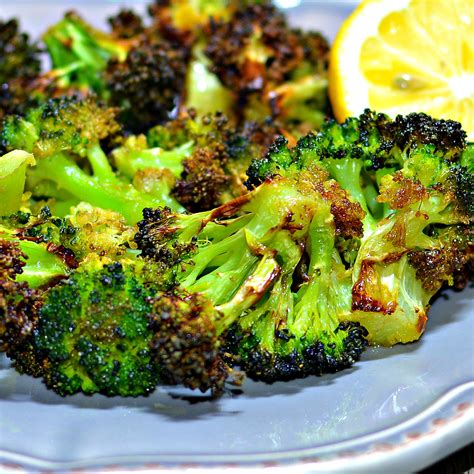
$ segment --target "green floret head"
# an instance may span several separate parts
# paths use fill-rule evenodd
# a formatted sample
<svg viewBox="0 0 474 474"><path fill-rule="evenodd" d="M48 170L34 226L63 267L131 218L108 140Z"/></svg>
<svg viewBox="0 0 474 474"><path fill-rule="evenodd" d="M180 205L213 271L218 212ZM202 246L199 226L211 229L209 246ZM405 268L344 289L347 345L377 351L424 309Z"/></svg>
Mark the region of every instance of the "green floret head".
<svg viewBox="0 0 474 474"><path fill-rule="evenodd" d="M134 396L150 394L154 389L159 379L159 368L153 359L150 345L153 335L149 328L149 318L152 308L149 299L154 297L158 289L141 271L140 266L126 265L116 262L91 271L78 271L62 284L52 289L45 295L43 304L39 312L39 321L34 333L34 342L40 357L47 361L47 370L44 375L45 384L60 394L64 395L82 392L89 394L98 392L107 395Z"/></svg>
<svg viewBox="0 0 474 474"><path fill-rule="evenodd" d="M248 178L245 185L251 189L266 181L264 180L276 175L281 174L294 163L294 157L291 151L288 147L288 142L283 136L279 136L270 147L266 155L260 159L255 159L251 162L247 172Z"/></svg>
<svg viewBox="0 0 474 474"><path fill-rule="evenodd" d="M57 99L50 99L40 107L30 109L24 119L14 116L7 119L1 132L0 139L7 150L20 149L31 152L39 158L63 151L70 151L84 157L88 147L121 130L115 119L116 110L105 106L94 98L80 99L76 97L64 97Z"/></svg>

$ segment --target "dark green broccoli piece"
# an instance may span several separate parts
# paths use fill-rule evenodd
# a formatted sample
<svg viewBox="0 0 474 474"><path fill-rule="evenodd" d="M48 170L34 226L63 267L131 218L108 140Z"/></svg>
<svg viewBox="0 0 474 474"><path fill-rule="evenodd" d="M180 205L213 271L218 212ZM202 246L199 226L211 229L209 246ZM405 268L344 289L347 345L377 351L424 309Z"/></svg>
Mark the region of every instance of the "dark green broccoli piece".
<svg viewBox="0 0 474 474"><path fill-rule="evenodd" d="M145 34L145 28L142 18L132 10L126 9L122 9L115 15L108 18L108 22L112 29L112 34L119 39L128 39L135 38L141 34Z"/></svg>
<svg viewBox="0 0 474 474"><path fill-rule="evenodd" d="M38 322L33 334L33 344L38 358L44 360L45 369L43 375L46 385L62 395L73 394L81 391L86 394L101 393L106 395L134 396L150 394L159 382L159 369L153 359L150 344L153 334L149 329L149 315L152 310L151 298L156 297L160 284L154 284L149 272L137 264L124 264L117 262L102 266L93 262L84 267L80 267L70 278L46 293L38 313Z"/></svg>
<svg viewBox="0 0 474 474"><path fill-rule="evenodd" d="M82 100L74 98L51 99L40 107L29 111L25 118L9 117L4 123L3 129L0 133L0 141L7 150L20 149L34 153L36 160L36 166L27 172L28 180L27 190L31 190L34 195L37 184L44 181L53 182L58 189L64 190L77 199L105 209L110 209L120 213L131 223L139 219L142 209L151 205L165 204L177 209L181 208L169 195L170 189L160 178L150 192L142 191L133 186L130 181L121 179L115 174L101 145L101 140L112 136L118 132L120 128L115 119L116 110L104 106L93 97ZM86 165L78 164L85 159Z"/></svg>
<svg viewBox="0 0 474 474"><path fill-rule="evenodd" d="M31 83L40 75L41 69L40 48L35 44L30 42L28 34L20 32L17 20L12 19L8 21L0 21L0 121L5 115L23 113L26 108L32 105L32 99L28 93L28 89Z"/></svg>
<svg viewBox="0 0 474 474"><path fill-rule="evenodd" d="M144 132L152 126L165 122L175 117L183 97L187 58L188 54L184 48L177 48L171 43L164 40L153 40L145 39L131 49L124 61L117 59L109 61L106 72L106 79L111 103L121 107L120 120L133 132Z"/></svg>

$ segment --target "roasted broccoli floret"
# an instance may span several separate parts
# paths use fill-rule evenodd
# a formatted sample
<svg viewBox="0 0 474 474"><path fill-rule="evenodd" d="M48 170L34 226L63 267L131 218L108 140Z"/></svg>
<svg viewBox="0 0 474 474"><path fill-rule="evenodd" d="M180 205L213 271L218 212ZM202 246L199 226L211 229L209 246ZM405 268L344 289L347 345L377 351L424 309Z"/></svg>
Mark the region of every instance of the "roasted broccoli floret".
<svg viewBox="0 0 474 474"><path fill-rule="evenodd" d="M7 118L0 134L0 141L7 150L20 149L33 153L36 159L36 166L27 172L28 180L27 190L31 191L34 196L37 185L42 182L52 182L57 189L66 191L80 201L87 202L94 206L113 210L122 214L129 223L134 223L139 219L142 209L151 205L165 204L177 209L181 208L170 196L166 184L159 179L151 192L142 191L133 186L130 181L121 179L115 174L101 145L101 140L114 135L120 128L115 119L116 110L104 106L92 97L82 100L74 98L50 99L41 107L29 111L25 119L13 116Z"/></svg>
<svg viewBox="0 0 474 474"><path fill-rule="evenodd" d="M145 33L145 27L142 18L132 10L126 9L122 9L115 15L108 18L108 22L112 29L112 34L116 37L122 39L129 39L138 37L140 35Z"/></svg>
<svg viewBox="0 0 474 474"><path fill-rule="evenodd" d="M188 52L182 47L178 48L170 42L163 39L157 40L144 39L130 50L124 61L119 58L109 61L105 75L111 103L121 107L120 120L133 132L144 132L150 127L167 121L175 117L182 101L184 93L184 87Z"/></svg>
<svg viewBox="0 0 474 474"><path fill-rule="evenodd" d="M18 22L16 20L0 21L0 121L5 115L22 113L26 108L32 104L32 98L28 91L30 85L40 74L41 70L40 49L36 44L30 42L28 34L19 32Z"/></svg>
<svg viewBox="0 0 474 474"><path fill-rule="evenodd" d="M234 95L237 108L241 107L239 114L250 119L256 119L267 116L277 117L290 128L302 126L304 130L319 128L327 112L327 72L329 47L321 35L293 30L289 27L283 14L268 2L253 2L249 5L242 4L230 18L211 22L207 29L207 44L205 53L211 62L210 69Z"/></svg>
<svg viewBox="0 0 474 474"><path fill-rule="evenodd" d="M364 234L357 244L357 255L350 261L353 265L352 312L349 318L359 322L369 330L369 337L372 342L389 345L418 339L425 328L429 301L444 281L453 284L456 273L462 272L469 259L469 250L472 246L472 232L461 230L472 226L472 191L473 175L469 170L470 148L466 146L466 134L458 123L447 120L435 120L424 114L412 114L391 120L387 116L366 111L361 117L348 119L342 126L332 121L325 125L319 134L311 134L301 139L296 148L290 151L281 139L263 160L255 161L248 170L250 186L268 177L306 169L316 164L324 169L358 202L366 214L363 218ZM429 282L419 276L431 265L436 255L436 259L450 261L451 265L444 264L436 279ZM447 231L441 230L446 227L457 226Z"/></svg>
<svg viewBox="0 0 474 474"><path fill-rule="evenodd" d="M221 334L227 341L223 350L234 364L239 364L254 377L270 381L342 369L357 360L366 344L365 331L356 324L339 324L351 310L351 271L346 269L335 246L336 232L335 219L331 212L332 188L337 185L322 170L314 169L267 180L252 192L211 211L189 215L175 214L166 209L146 210L135 240L144 257L152 258L175 269L177 282L187 291L203 295L213 303L220 315L213 323L217 344L221 345ZM203 334L211 332L209 319L197 320L193 324L203 324ZM176 319L174 329L180 324L187 325L186 318ZM307 265L305 272L296 271L299 265Z"/></svg>
<svg viewBox="0 0 474 474"><path fill-rule="evenodd" d="M53 288L44 295L41 307L38 312L38 320L33 336L33 345L37 357L46 368L42 375L47 386L62 395L73 394L81 391L87 394L100 392L106 395L136 396L148 394L154 390L159 379L158 367L153 361L150 344L153 333L148 329L151 306L147 299L155 296L157 288L134 267L115 262L106 266L89 269L82 267L63 283Z"/></svg>
<svg viewBox="0 0 474 474"><path fill-rule="evenodd" d="M272 140L278 134L278 129L271 123L258 124L248 122L242 127L233 127L224 115L218 114L211 116L198 117L191 110L189 113L164 125L155 127L148 132L147 137L143 135L129 137L122 146L112 151L112 158L117 169L129 179L144 178L151 173L161 170L165 181L168 176L174 197L187 209L194 212L210 209L244 193L245 172L252 159L264 154Z"/></svg>

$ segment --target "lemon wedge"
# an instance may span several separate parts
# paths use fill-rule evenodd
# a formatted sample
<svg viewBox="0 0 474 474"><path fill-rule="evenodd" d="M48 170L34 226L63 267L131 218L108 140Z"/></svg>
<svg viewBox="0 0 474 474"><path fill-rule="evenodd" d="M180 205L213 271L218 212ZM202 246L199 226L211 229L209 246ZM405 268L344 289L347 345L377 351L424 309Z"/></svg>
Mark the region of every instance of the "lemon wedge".
<svg viewBox="0 0 474 474"><path fill-rule="evenodd" d="M414 112L424 112L436 118L452 119L462 123L470 141L474 141L474 0L364 0L343 25L337 36L332 50L329 77L329 94L336 118L341 121L350 116L358 115L367 107L392 116Z"/></svg>

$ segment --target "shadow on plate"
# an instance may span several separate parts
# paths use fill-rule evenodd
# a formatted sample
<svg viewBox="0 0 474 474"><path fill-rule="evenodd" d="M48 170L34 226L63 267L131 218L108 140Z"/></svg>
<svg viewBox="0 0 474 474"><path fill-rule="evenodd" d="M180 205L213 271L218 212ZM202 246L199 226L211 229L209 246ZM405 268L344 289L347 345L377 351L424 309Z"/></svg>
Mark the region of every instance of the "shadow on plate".
<svg viewBox="0 0 474 474"><path fill-rule="evenodd" d="M210 416L232 416L239 412L226 410L221 410L222 401L237 397L248 399L267 398L295 394L308 388L331 385L338 378L352 373L358 369L357 365L338 373L325 375L321 377L314 376L285 382L279 382L268 384L247 379L241 388L228 386L222 397L218 399L213 399L208 395L178 387L161 386L148 397L127 398L113 397L106 397L101 395L87 396L80 394L64 398L47 389L41 381L28 376L17 374L6 357L1 357L0 362L0 399L17 403L35 403L47 405L62 405L71 408L102 410L124 408L129 410L146 411L164 416L175 421L185 421L194 420Z"/></svg>

